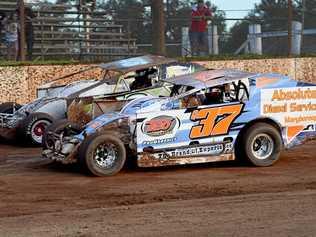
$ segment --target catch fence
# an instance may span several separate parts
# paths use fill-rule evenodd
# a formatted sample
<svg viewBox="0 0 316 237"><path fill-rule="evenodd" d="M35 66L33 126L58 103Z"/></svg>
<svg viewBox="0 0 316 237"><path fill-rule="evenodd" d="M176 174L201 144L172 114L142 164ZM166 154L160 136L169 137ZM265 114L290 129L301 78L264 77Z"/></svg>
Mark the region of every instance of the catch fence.
<svg viewBox="0 0 316 237"><path fill-rule="evenodd" d="M61 4L36 3L26 5L32 8L35 16L32 20L34 28L34 41L33 60L53 60L58 59L86 61L104 61L143 54L152 53L153 32L151 15L147 11L140 17L117 16L117 13L110 10L106 11L94 6ZM290 53L289 42L291 42L292 54L307 54L316 53L316 22L307 26L303 22L295 21L290 39L287 24L287 19L276 18L267 23L259 20L235 18L216 17L209 22L208 31L208 49L206 54L224 55L242 54L246 53L270 55L286 55ZM165 43L167 54L174 57L183 56L192 56L192 48L190 44L189 30L191 23L190 8L178 17L167 11L165 15ZM16 7L16 0L6 0L0 2L0 11L13 12ZM280 28L271 30L271 23L283 21ZM5 58L6 46L1 43L0 50L0 57Z"/></svg>

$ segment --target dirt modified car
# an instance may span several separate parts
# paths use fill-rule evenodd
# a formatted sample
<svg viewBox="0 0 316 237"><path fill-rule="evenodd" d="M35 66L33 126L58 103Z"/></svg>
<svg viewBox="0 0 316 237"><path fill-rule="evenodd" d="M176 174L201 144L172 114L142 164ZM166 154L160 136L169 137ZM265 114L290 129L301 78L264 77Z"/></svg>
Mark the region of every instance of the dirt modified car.
<svg viewBox="0 0 316 237"><path fill-rule="evenodd" d="M69 107L73 101L79 98L85 99L86 104L85 109L89 110L89 106L95 97L99 99L109 97L125 100L142 96L151 95L170 95L170 90L161 80L166 78L188 73L197 70L202 70L201 66L176 62L176 60L167 58L160 56L149 55L121 60L103 64L98 66L104 73L102 80L93 80L76 82L66 86L53 86L51 82L39 88L38 93L38 99L21 107L13 103L7 103L0 105L0 133L2 138L9 139L18 139L29 141L35 144L41 144L46 127L54 121L66 118ZM92 66L91 70L96 68ZM68 76L73 76L76 74L72 74Z"/></svg>
<svg viewBox="0 0 316 237"><path fill-rule="evenodd" d="M283 148L290 148L316 136L316 85L299 82L278 74L254 74L231 70L212 70L176 77L167 81L173 85L174 96L165 98L152 98L146 97L134 100L128 104L119 112L108 113L98 117L85 126L83 130L71 133L71 127L65 127L63 131L57 134L50 134L55 141L50 148L43 151L43 156L50 159L64 163L72 163L79 162L82 167L97 176L106 176L113 175L120 171L127 159L135 159L139 167L151 167L233 160L237 159L246 161L254 166L269 166L275 163L279 158L280 153Z"/></svg>

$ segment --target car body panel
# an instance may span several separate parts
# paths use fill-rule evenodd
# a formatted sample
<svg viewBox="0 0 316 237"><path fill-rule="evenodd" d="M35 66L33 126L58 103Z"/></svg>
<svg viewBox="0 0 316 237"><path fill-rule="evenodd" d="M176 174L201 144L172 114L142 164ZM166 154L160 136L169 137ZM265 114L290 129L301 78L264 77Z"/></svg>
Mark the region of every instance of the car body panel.
<svg viewBox="0 0 316 237"><path fill-rule="evenodd" d="M76 92L91 86L97 83L99 81L97 80L86 80L84 81L80 81L71 83L67 85L53 86L53 82L44 85L38 88L37 89L37 97L39 98L43 98L52 97L50 98L57 97L66 97Z"/></svg>
<svg viewBox="0 0 316 237"><path fill-rule="evenodd" d="M49 115L53 117L56 121L57 120L65 118L65 112L67 109L67 103L66 99L62 98L60 98L52 101L41 106L36 110L36 112L41 113L47 113L47 111L50 111Z"/></svg>
<svg viewBox="0 0 316 237"><path fill-rule="evenodd" d="M230 69L232 70L228 70L220 69L218 70L211 70L196 72L192 74L173 77L167 80L170 83L177 85L186 86L190 86L199 89L215 86L221 85L223 84L232 82L237 80L237 81L243 78L248 78L257 74L253 73L251 73Z"/></svg>

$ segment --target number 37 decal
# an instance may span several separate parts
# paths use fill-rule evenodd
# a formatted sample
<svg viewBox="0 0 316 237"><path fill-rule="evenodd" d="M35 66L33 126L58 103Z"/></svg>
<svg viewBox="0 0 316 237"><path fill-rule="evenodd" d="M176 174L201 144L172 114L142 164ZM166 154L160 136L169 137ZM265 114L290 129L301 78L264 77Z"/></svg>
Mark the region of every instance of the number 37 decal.
<svg viewBox="0 0 316 237"><path fill-rule="evenodd" d="M211 136L216 136L228 134L231 125L234 121L241 113L245 104L237 104L235 105L230 105L218 107L206 108L198 110L193 111L190 119L194 122L199 122L198 125L192 127L190 134L191 139L203 138Z"/></svg>

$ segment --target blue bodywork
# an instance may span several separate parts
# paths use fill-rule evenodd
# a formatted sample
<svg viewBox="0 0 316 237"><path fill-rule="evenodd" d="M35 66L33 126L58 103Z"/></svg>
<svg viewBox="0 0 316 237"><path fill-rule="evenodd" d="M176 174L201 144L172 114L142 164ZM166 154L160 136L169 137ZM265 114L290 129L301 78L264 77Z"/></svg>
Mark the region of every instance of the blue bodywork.
<svg viewBox="0 0 316 237"><path fill-rule="evenodd" d="M137 153L139 165L144 167L162 165L209 162L235 159L236 142L244 128L257 121L262 121L270 123L278 129L283 139L284 148L289 148L301 144L307 140L316 138L316 85L295 81L286 76L271 73L265 74L252 74L235 71L217 70L213 71L206 71L174 78L168 82L186 89L178 95L164 98L144 97L133 101L126 105L120 112L104 114L96 118L84 127L83 131L74 137L77 141L77 148L88 137L99 132L106 132L109 125L116 123L119 127L123 120L129 126L130 134L128 145ZM205 102L208 95L213 95L220 90L221 102ZM190 99L194 98L195 104L189 104Z"/></svg>
<svg viewBox="0 0 316 237"><path fill-rule="evenodd" d="M289 88L306 87L314 86L309 83L298 82L282 75L269 73L270 74L258 74L249 78L249 100L241 102L244 104L242 113L238 116L232 125L229 134L224 136L203 138L204 144L220 142L223 138L228 136L233 138L235 142L238 135L241 130L246 124L259 119L268 119L275 122L279 126L284 138L284 143L287 148L300 144L308 138L316 135L316 132L312 130L302 130L293 140L289 141L286 138L286 134L285 127L272 117L266 117L262 115L260 110L261 96L265 89ZM120 119L135 117L139 114L152 117L151 114L157 115L172 113L177 115L181 125L177 132L172 136L174 137L173 144L167 143L160 144L155 146L155 149L159 150L174 147L189 145L192 141L189 137L190 129L186 129L185 127L195 126L197 123L192 122L189 118L185 119L183 115L186 109L176 109L180 99L166 98L162 99L152 98L143 98L132 103L125 108L122 112L118 113L105 114L97 118L88 124L80 135L76 136L82 141L84 138L83 134L90 135L98 131L103 127ZM265 77L266 83L264 86L259 88L257 85L257 80ZM142 144L138 144L138 151L142 150L147 146ZM202 106L199 108L215 107L220 105L216 104L209 106ZM96 128L95 124L99 124Z"/></svg>

